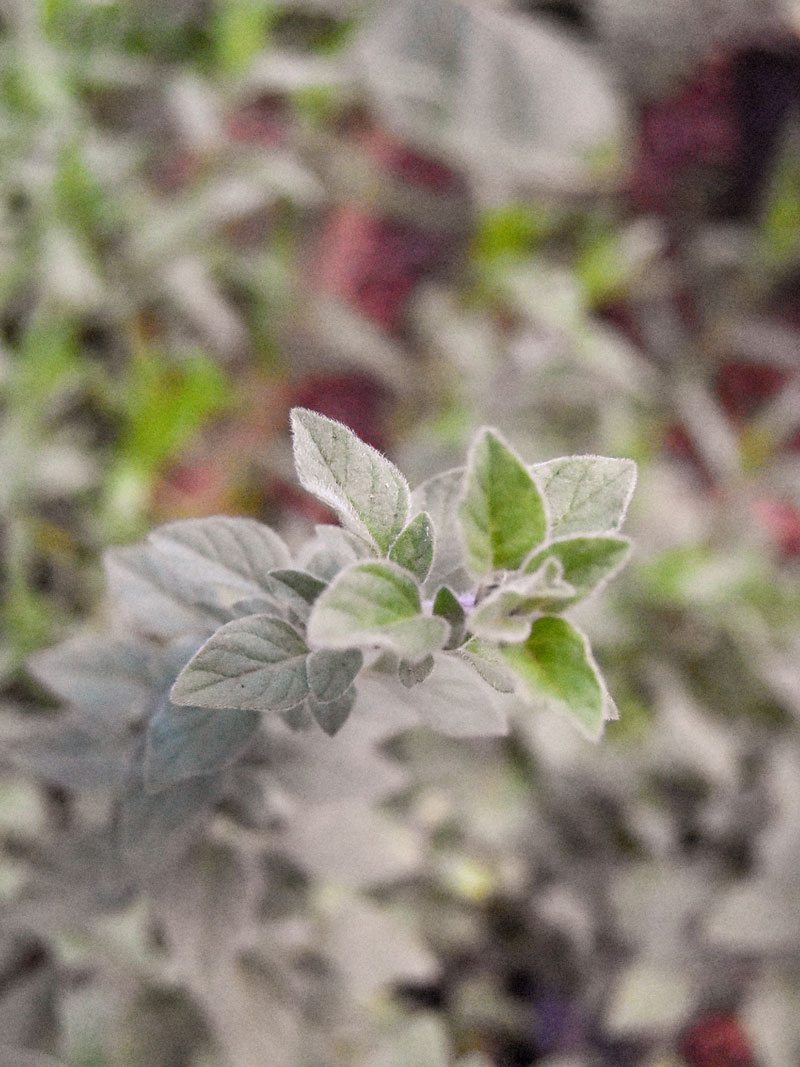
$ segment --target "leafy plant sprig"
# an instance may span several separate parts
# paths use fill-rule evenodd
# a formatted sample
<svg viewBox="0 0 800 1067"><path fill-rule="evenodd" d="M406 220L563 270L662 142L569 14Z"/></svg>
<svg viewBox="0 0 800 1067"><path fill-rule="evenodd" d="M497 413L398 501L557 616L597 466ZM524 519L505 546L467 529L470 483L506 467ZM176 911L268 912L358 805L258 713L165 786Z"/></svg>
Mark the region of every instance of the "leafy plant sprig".
<svg viewBox="0 0 800 1067"><path fill-rule="evenodd" d="M589 456L569 457L527 467L495 430L481 429L472 444L466 467L441 473L411 492L402 472L343 425L304 408L291 413L295 464L301 485L337 512L342 527L321 527L295 563L276 533L249 520L216 518L175 522L156 532L136 557L138 571L185 613L200 608L221 623L180 672L170 694L173 713L274 712L297 724L314 720L331 735L343 727L360 690L385 702L388 716L393 704L411 708L434 728L450 734L495 734L507 729L501 695L515 692L526 705L558 708L589 736L597 738L615 711L584 634L562 614L613 576L629 555L630 541L618 532L635 484L635 465L629 460ZM149 740L159 745L158 727Z"/></svg>

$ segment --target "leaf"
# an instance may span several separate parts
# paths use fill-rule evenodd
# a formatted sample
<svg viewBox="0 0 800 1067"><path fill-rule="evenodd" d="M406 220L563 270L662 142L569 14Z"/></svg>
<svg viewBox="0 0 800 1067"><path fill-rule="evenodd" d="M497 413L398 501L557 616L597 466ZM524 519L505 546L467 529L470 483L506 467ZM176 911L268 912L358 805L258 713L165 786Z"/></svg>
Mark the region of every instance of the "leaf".
<svg viewBox="0 0 800 1067"><path fill-rule="evenodd" d="M596 739L603 730L605 704L604 693L586 638L564 619L546 615L535 622L525 643L502 646L502 653L508 665L521 682L525 691L534 703L558 709L567 715L589 736Z"/></svg>
<svg viewBox="0 0 800 1067"><path fill-rule="evenodd" d="M403 569L392 563L375 561L355 564L340 572L315 603L308 625L308 640L313 645L340 649L355 646L373 646L388 649L404 659L417 662L445 643L450 629L443 619L422 615L419 589L411 576Z"/></svg>
<svg viewBox="0 0 800 1067"><path fill-rule="evenodd" d="M294 408L291 413L295 467L302 486L334 509L347 527L368 540L384 553L402 530L408 518L409 504L409 490L405 478L391 462L370 446L362 442L343 424L303 408Z"/></svg>
<svg viewBox="0 0 800 1067"><path fill-rule="evenodd" d="M161 638L170 638L192 634L211 634L226 618L226 611L219 606L212 608L200 604L190 590L177 591L165 578L150 547L146 545L132 545L107 551L104 556L104 565L110 597L124 618L144 634Z"/></svg>
<svg viewBox="0 0 800 1067"><path fill-rule="evenodd" d="M411 572L419 582L424 582L430 570L433 558L434 546L434 531L430 516L423 512L415 516L393 543L389 555L389 559Z"/></svg>
<svg viewBox="0 0 800 1067"><path fill-rule="evenodd" d="M604 533L618 529L622 524L636 484L637 465L631 460L588 455L558 458L528 468L541 487L547 502L551 537L564 537L574 534Z"/></svg>
<svg viewBox="0 0 800 1067"><path fill-rule="evenodd" d="M175 589L190 591L193 598L204 604L209 589L214 591L214 603L231 603L235 600L269 591L268 576L271 570L290 566L291 558L287 547L278 535L268 527L249 518L220 516L182 520L169 523L149 534L148 543L156 551L162 579Z"/></svg>
<svg viewBox="0 0 800 1067"><path fill-rule="evenodd" d="M327 524L316 525L314 538L301 549L298 556L298 563L306 570L327 583L345 566L371 556L371 550L362 540L338 526Z"/></svg>
<svg viewBox="0 0 800 1067"><path fill-rule="evenodd" d="M65 789L91 789L119 784L125 778L130 751L130 740L125 736L99 737L86 729L84 724L71 715L51 726L34 732L11 746L6 755L11 764L25 773Z"/></svg>
<svg viewBox="0 0 800 1067"><path fill-rule="evenodd" d="M214 709L189 707L177 707L165 700L151 720L147 732L147 746L145 758L145 787L151 792L157 792L177 782L200 775L219 772L236 760L245 749L258 729L261 720L257 711L222 711Z"/></svg>
<svg viewBox="0 0 800 1067"><path fill-rule="evenodd" d="M340 698L348 691L363 665L363 654L357 649L336 650L329 648L322 648L311 652L307 660L307 676L311 695L319 702L326 703Z"/></svg>
<svg viewBox="0 0 800 1067"><path fill-rule="evenodd" d="M332 700L323 702L310 695L308 699L308 705L312 715L323 730L330 736L334 736L341 728L347 720L357 697L355 689L352 685L347 691Z"/></svg>
<svg viewBox="0 0 800 1067"><path fill-rule="evenodd" d="M37 653L28 659L27 665L34 677L61 699L77 706L83 711L110 724L117 720L122 730L152 704L154 683L157 673L152 646L141 640L104 637L98 634L79 634L52 648Z"/></svg>
<svg viewBox="0 0 800 1067"><path fill-rule="evenodd" d="M553 603L557 609L576 599L574 587L564 580L562 565L558 559L548 557L543 560L534 572L503 583L484 598L470 613L467 620L467 627L477 637L496 642L522 642L528 635L534 614L543 612Z"/></svg>
<svg viewBox="0 0 800 1067"><path fill-rule="evenodd" d="M547 560L558 560L563 568L563 579L574 588L574 595L565 597L557 596L552 602L544 601L541 611L558 611L581 599L607 581L620 570L629 555L631 544L629 538L619 536L572 537L554 541L545 548L535 553L525 564L525 572L539 571Z"/></svg>
<svg viewBox="0 0 800 1067"><path fill-rule="evenodd" d="M422 483L411 493L411 504L414 512L425 512L430 516L435 532L433 560L425 588L431 593L442 584L447 584L458 592L468 589L471 581L464 568L465 562L463 539L458 518L458 509L463 493L465 468L461 467L442 472Z"/></svg>
<svg viewBox="0 0 800 1067"><path fill-rule="evenodd" d="M272 570L269 576L270 586L277 601L286 606L297 619L303 623L307 621L310 609L317 597L326 586L325 582L306 571L292 569Z"/></svg>
<svg viewBox="0 0 800 1067"><path fill-rule="evenodd" d="M432 609L434 615L440 616L446 620L450 626L450 637L446 647L451 648L460 645L464 637L466 614L464 608L459 600L448 586L441 586L434 597Z"/></svg>
<svg viewBox="0 0 800 1067"><path fill-rule="evenodd" d="M478 435L470 450L465 483L465 494L459 512L469 567L476 574L483 575L495 570L517 569L532 549L544 539L547 533L547 517L543 499L533 479L519 459L493 430L483 429Z"/></svg>
<svg viewBox="0 0 800 1067"><path fill-rule="evenodd" d="M434 660L432 655L422 660L418 663L414 664L401 660L398 666L398 676L400 681L406 688L410 688L422 682L427 678L434 666Z"/></svg>
<svg viewBox="0 0 800 1067"><path fill-rule="evenodd" d="M474 637L457 651L464 658L493 689L506 694L514 692L516 687L514 677L508 669L500 649L496 646Z"/></svg>
<svg viewBox="0 0 800 1067"><path fill-rule="evenodd" d="M174 704L209 708L262 711L283 711L292 708L304 699L308 691L306 672L307 648L299 634L285 621L269 615L256 615L231 621L219 629L200 649L179 675L170 697Z"/></svg>
<svg viewBox="0 0 800 1067"><path fill-rule="evenodd" d="M432 672L421 685L408 689L399 684L397 677L368 673L363 674L359 681L359 701L373 701L389 719L396 714L400 715L405 723L412 716L423 721L433 729L450 736L459 737L504 735L508 730L506 715L497 693L484 682L468 662L456 653L435 653Z"/></svg>

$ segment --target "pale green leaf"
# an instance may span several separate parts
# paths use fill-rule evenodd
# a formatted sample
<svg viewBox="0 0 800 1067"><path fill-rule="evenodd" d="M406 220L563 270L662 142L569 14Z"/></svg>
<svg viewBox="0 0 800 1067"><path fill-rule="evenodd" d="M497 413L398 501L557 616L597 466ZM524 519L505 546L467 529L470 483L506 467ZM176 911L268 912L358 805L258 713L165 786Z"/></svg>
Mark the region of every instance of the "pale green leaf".
<svg viewBox="0 0 800 1067"><path fill-rule="evenodd" d="M406 524L409 511L409 490L405 478L391 462L374 449L362 442L343 424L303 408L294 408L291 413L295 466L302 486L334 509L346 526L375 545L384 554Z"/></svg>
<svg viewBox="0 0 800 1067"><path fill-rule="evenodd" d="M307 675L310 692L317 701L324 703L339 699L351 686L363 665L363 656L360 650L356 649L339 650L330 648L321 648L310 652L307 661Z"/></svg>
<svg viewBox="0 0 800 1067"><path fill-rule="evenodd" d="M548 557L541 561L535 571L505 582L486 596L470 613L467 620L467 628L477 637L496 642L522 642L527 637L535 613L542 614L552 604L565 606L576 598L574 586L564 581L561 560Z"/></svg>
<svg viewBox="0 0 800 1067"><path fill-rule="evenodd" d="M497 646L473 636L465 645L458 649L459 654L464 658L493 689L506 694L514 692L516 687L514 675L509 671L502 654Z"/></svg>
<svg viewBox="0 0 800 1067"><path fill-rule="evenodd" d="M165 700L149 723L145 761L145 779L147 788L152 792L157 792L178 781L223 770L243 752L258 729L261 720L257 711L223 711L215 709L190 707L177 707Z"/></svg>
<svg viewBox="0 0 800 1067"><path fill-rule="evenodd" d="M423 512L415 516L400 534L391 547L389 558L412 573L419 582L424 582L430 570L433 558L434 546L434 531L430 516Z"/></svg>
<svg viewBox="0 0 800 1067"><path fill-rule="evenodd" d="M559 611L589 594L616 574L624 564L630 552L630 540L620 535L604 536L570 537L554 541L533 555L525 564L525 572L538 572L547 560L557 560L562 565L564 581L573 587L574 595L565 597L558 595L551 600L543 602L541 611Z"/></svg>
<svg viewBox="0 0 800 1067"><path fill-rule="evenodd" d="M231 621L215 633L201 648L180 674L172 690L171 699L175 704L211 708L262 711L285 711L300 703L307 694L306 658L308 650L299 634L285 621L268 615L256 615Z"/></svg>
<svg viewBox="0 0 800 1067"><path fill-rule="evenodd" d="M604 725L606 702L603 687L598 675L586 638L563 618L545 616L535 621L525 643L502 646L502 652L507 664L521 682L523 690L533 703L554 708L564 713L593 739L599 736Z"/></svg>
<svg viewBox="0 0 800 1067"><path fill-rule="evenodd" d="M529 468L543 492L547 503L551 537L561 537L574 534L604 533L616 530L621 526L636 484L637 467L633 460L588 455L559 458L535 465Z"/></svg>
<svg viewBox="0 0 800 1067"><path fill-rule="evenodd" d="M449 632L448 624L441 618L422 615L419 589L410 574L393 563L376 561L356 564L342 570L316 601L308 623L308 640L315 646L341 649L355 646L384 648L407 660L417 662L445 643Z"/></svg>
<svg viewBox="0 0 800 1067"><path fill-rule="evenodd" d="M485 429L479 433L470 450L463 499L459 511L469 568L476 574L483 575L495 570L512 570L517 568L534 547L541 543L547 533L547 518L544 501L533 479L521 461L493 430Z"/></svg>
<svg viewBox="0 0 800 1067"><path fill-rule="evenodd" d="M458 520L458 508L462 498L465 471L463 467L443 472L425 481L411 493L411 504L414 512L424 512L430 516L435 532L433 561L424 587L430 596L443 583L460 592L468 589L471 581L465 569L465 554L460 524Z"/></svg>

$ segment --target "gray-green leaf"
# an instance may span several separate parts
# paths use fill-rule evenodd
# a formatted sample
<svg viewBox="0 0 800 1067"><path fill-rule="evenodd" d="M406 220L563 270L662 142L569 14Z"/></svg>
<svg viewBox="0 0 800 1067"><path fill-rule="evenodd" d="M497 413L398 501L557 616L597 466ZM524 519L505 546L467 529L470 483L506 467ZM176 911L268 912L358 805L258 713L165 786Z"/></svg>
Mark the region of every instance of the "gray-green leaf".
<svg viewBox="0 0 800 1067"><path fill-rule="evenodd" d="M387 459L374 449L363 442L343 424L303 408L294 408L291 413L295 467L302 486L334 509L346 526L375 545L384 554L406 524L409 510L409 491L407 482L399 470Z"/></svg>
<svg viewBox="0 0 800 1067"><path fill-rule="evenodd" d="M426 583L426 592L432 594L439 585L446 584L461 593L470 587L470 579L465 569L465 557L463 539L457 511L463 495L465 468L461 467L443 472L425 481L411 493L412 509L416 512L422 511L430 515L435 532L435 539L433 561Z"/></svg>
<svg viewBox="0 0 800 1067"><path fill-rule="evenodd" d="M588 455L559 458L535 465L529 469L541 487L547 502L551 537L561 537L574 534L603 533L616 530L621 526L636 484L637 468L633 460Z"/></svg>
<svg viewBox="0 0 800 1067"><path fill-rule="evenodd" d="M306 658L308 650L299 634L285 621L268 615L255 615L231 621L217 631L200 649L180 674L172 690L171 699L175 704L209 708L263 711L284 711L300 703L308 693Z"/></svg>
<svg viewBox="0 0 800 1067"><path fill-rule="evenodd" d="M450 629L444 619L422 615L419 589L410 574L402 568L390 562L375 561L355 564L341 571L316 601L308 623L308 639L312 645L339 649L361 646L385 648L412 662L417 662L446 643Z"/></svg>
<svg viewBox="0 0 800 1067"><path fill-rule="evenodd" d="M534 704L555 708L563 712L591 738L596 739L602 731L605 718L605 703L604 691L585 636L562 617L545 616L535 621L525 643L504 645L501 652L507 664L520 681L524 692Z"/></svg>
<svg viewBox="0 0 800 1067"><path fill-rule="evenodd" d="M339 699L351 686L363 664L363 656L360 650L356 649L339 650L330 648L323 648L310 652L307 661L307 674L310 692L317 701L326 703Z"/></svg>
<svg viewBox="0 0 800 1067"><path fill-rule="evenodd" d="M547 517L544 501L535 482L521 461L493 430L485 429L479 433L470 450L465 483L465 494L459 512L469 568L476 574L483 575L495 570L513 570L519 567L531 550L543 541L547 533Z"/></svg>
<svg viewBox="0 0 800 1067"><path fill-rule="evenodd" d="M351 686L348 690L332 700L324 702L316 699L312 694L308 696L308 706L311 713L318 724L328 736L334 736L341 728L348 719L356 698L355 688Z"/></svg>
<svg viewBox="0 0 800 1067"><path fill-rule="evenodd" d="M177 707L165 700L160 709L151 720L147 732L147 748L145 758L145 778L147 790L157 792L179 781L221 771L230 764L243 752L258 729L260 721L259 712L249 710L231 711L194 707Z"/></svg>
<svg viewBox="0 0 800 1067"><path fill-rule="evenodd" d="M434 531L430 516L423 512L410 521L391 546L389 558L412 573L419 582L424 582L430 570L433 558L434 546Z"/></svg>

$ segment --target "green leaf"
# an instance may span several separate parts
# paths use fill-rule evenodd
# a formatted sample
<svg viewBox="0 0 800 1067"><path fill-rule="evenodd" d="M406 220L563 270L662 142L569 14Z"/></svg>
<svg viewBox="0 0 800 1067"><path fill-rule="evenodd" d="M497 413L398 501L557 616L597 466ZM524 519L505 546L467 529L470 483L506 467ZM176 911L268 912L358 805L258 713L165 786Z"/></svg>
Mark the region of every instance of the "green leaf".
<svg viewBox="0 0 800 1067"><path fill-rule="evenodd" d="M424 582L430 570L433 558L434 544L434 531L430 516L423 512L415 516L399 535L392 545L389 555L389 559L411 572L419 582Z"/></svg>
<svg viewBox="0 0 800 1067"><path fill-rule="evenodd" d="M587 455L558 458L529 468L541 487L546 499L552 537L563 537L574 534L606 533L618 529L623 521L636 484L637 466L632 460Z"/></svg>
<svg viewBox="0 0 800 1067"><path fill-rule="evenodd" d="M285 711L300 703L308 693L306 666L307 648L299 634L284 620L268 615L256 615L234 620L221 627L200 649L179 675L170 697L174 704L209 708L263 711Z"/></svg>
<svg viewBox="0 0 800 1067"><path fill-rule="evenodd" d="M606 704L605 694L587 641L583 634L562 618L546 616L535 621L525 643L505 645L501 650L507 664L519 679L529 698L536 704L552 707L564 713L590 737L596 739L602 731Z"/></svg>
<svg viewBox="0 0 800 1067"><path fill-rule="evenodd" d="M574 587L563 580L563 567L557 558L546 557L540 564L535 572L504 582L484 598L470 613L467 620L467 628L477 637L496 642L523 642L529 633L534 613L543 613L551 603L558 607L576 599Z"/></svg>
<svg viewBox="0 0 800 1067"><path fill-rule="evenodd" d="M464 658L493 689L506 694L514 692L516 687L515 678L508 668L501 652L497 646L473 636L465 645L458 649L458 653Z"/></svg>
<svg viewBox="0 0 800 1067"><path fill-rule="evenodd" d="M426 584L426 591L431 593L444 583L459 592L470 588L471 580L465 569L465 559L463 539L457 511L463 495L465 468L461 467L443 472L429 479L416 488L411 495L412 509L416 512L424 512L430 516L435 532L433 560Z"/></svg>
<svg viewBox="0 0 800 1067"><path fill-rule="evenodd" d="M434 615L444 618L450 626L450 636L446 648L454 648L461 644L465 634L465 625L466 613L460 601L448 586L441 586L434 597L432 610Z"/></svg>
<svg viewBox="0 0 800 1067"><path fill-rule="evenodd" d="M405 478L391 462L374 449L361 441L343 424L303 408L294 408L291 413L295 467L302 486L334 509L345 526L374 544L384 554L406 524L409 510L409 490Z"/></svg>
<svg viewBox="0 0 800 1067"><path fill-rule="evenodd" d="M347 720L355 702L356 694L355 688L351 686L350 688L331 701L319 701L311 694L308 699L308 706L312 715L320 727L330 736L335 735L341 728Z"/></svg>
<svg viewBox="0 0 800 1067"><path fill-rule="evenodd" d="M359 649L338 650L329 648L322 648L311 652L307 660L307 676L311 695L322 704L339 699L351 686L363 664L363 655Z"/></svg>
<svg viewBox="0 0 800 1067"><path fill-rule="evenodd" d="M512 570L517 568L532 549L544 539L547 533L547 517L543 499L533 479L519 459L494 431L485 428L478 435L470 450L465 485L465 495L459 511L469 566L474 573L483 575L495 570Z"/></svg>
<svg viewBox="0 0 800 1067"><path fill-rule="evenodd" d="M525 572L538 572L547 560L558 560L563 568L563 579L574 588L574 595L565 597L559 596L550 601L544 601L541 611L559 611L584 597L611 578L624 564L630 552L630 540L624 536L573 537L557 540L533 555L525 564Z"/></svg>
<svg viewBox="0 0 800 1067"><path fill-rule="evenodd" d="M145 761L145 779L147 790L157 792L179 781L220 771L232 763L244 751L259 727L260 715L255 711L222 711L215 709L192 707L177 707L165 700L149 723Z"/></svg>
<svg viewBox="0 0 800 1067"><path fill-rule="evenodd" d="M340 572L315 603L308 624L308 639L312 645L341 649L356 646L372 646L387 649L412 662L417 662L444 644L450 630L444 619L422 615L419 589L410 574L394 563L373 561L352 565Z"/></svg>

